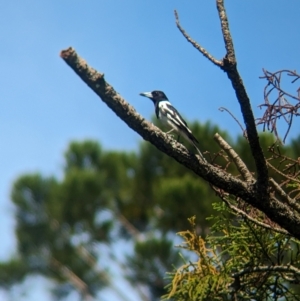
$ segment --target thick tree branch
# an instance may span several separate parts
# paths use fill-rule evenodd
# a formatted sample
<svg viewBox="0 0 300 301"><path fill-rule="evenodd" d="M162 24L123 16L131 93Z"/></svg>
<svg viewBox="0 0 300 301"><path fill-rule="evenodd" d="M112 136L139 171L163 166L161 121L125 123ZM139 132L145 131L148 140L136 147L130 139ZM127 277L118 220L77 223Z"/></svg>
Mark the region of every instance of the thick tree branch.
<svg viewBox="0 0 300 301"><path fill-rule="evenodd" d="M218 13L219 13L219 18L221 22L221 27L226 50L226 54L222 61L217 60L196 42L192 40L186 32L180 26L177 13L175 14L177 26L186 39L207 58L213 63L221 68L227 75L230 80L239 102L245 125L246 126L247 136L252 154L255 162L257 174L257 187L261 195L267 198L268 190L268 171L265 158L262 149L260 145L254 117L251 106L250 101L241 77L237 69L237 64L234 49L233 41L231 36L226 12L223 0L216 0Z"/></svg>
<svg viewBox="0 0 300 301"><path fill-rule="evenodd" d="M246 127L247 135L252 155L255 161L256 168L257 174L257 187L261 194L266 196L268 193L268 171L265 158L261 147L259 141L259 139L255 123L254 117L249 98L246 91L242 80L237 70L236 65L228 61L226 63L226 58L223 59L225 63L223 69L227 74L229 78L236 93L237 98L240 104L241 109L244 121Z"/></svg>
<svg viewBox="0 0 300 301"><path fill-rule="evenodd" d="M230 32L226 11L225 12L224 0L217 0L217 9L219 14L219 18L221 22L221 27L223 35L226 51L227 52L226 56L229 61L233 63L236 63L236 61L234 49L233 42Z"/></svg>
<svg viewBox="0 0 300 301"><path fill-rule="evenodd" d="M228 78L229 78L236 93L237 98L239 102L246 127L248 139L253 157L255 161L258 178L257 181L258 190L265 195L268 193L268 171L265 159L260 145L257 131L254 117L251 106L250 101L241 77L237 69L237 64L234 49L233 41L230 32L227 16L224 5L224 0L217 0L217 8L219 15L226 51L226 55L223 61L223 66L221 67L227 74Z"/></svg>
<svg viewBox="0 0 300 301"><path fill-rule="evenodd" d="M232 159L243 178L246 182L253 182L255 181L252 175L245 164L239 156L229 144L217 133L214 136L214 138L222 149L225 150L225 151L231 159Z"/></svg>
<svg viewBox="0 0 300 301"><path fill-rule="evenodd" d="M70 48L61 52L61 56L65 61L94 92L131 128L161 151L173 158L178 162L215 186L242 199L265 213L271 219L294 236L300 239L300 215L289 207L287 204L282 203L275 199L269 197L269 195L261 194L259 189L253 184L244 182L202 160L199 156L191 153L181 144L174 140L171 136L164 133L137 113L134 108L127 103L105 80L103 75L87 65L85 61L78 56L74 49Z"/></svg>

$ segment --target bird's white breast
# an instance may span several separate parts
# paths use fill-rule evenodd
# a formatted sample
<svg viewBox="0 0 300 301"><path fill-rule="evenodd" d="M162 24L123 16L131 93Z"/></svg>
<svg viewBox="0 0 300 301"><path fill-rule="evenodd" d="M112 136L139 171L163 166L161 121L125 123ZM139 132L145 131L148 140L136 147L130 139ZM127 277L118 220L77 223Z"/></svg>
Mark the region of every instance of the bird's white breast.
<svg viewBox="0 0 300 301"><path fill-rule="evenodd" d="M168 121L168 119L166 115L167 115L169 110L167 106L172 104L168 101L160 101L158 105L159 109L159 120L160 118L163 122L167 123Z"/></svg>

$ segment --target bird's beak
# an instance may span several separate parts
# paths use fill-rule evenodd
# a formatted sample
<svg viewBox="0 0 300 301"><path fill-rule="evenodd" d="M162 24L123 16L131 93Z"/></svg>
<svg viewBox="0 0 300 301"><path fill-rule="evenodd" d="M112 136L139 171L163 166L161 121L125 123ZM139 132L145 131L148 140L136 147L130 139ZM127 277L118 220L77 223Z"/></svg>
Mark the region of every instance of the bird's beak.
<svg viewBox="0 0 300 301"><path fill-rule="evenodd" d="M144 93L140 93L140 95L145 97L152 98L153 97L151 92L142 92Z"/></svg>

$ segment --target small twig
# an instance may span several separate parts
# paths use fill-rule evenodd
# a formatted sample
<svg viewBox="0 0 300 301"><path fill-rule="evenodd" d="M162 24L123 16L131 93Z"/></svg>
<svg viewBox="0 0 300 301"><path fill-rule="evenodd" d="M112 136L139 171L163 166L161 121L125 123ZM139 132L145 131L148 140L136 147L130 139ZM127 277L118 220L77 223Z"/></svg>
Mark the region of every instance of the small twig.
<svg viewBox="0 0 300 301"><path fill-rule="evenodd" d="M285 135L283 139L284 144L285 142L287 137L290 131L292 124L294 114L291 114L290 121L288 123L288 128Z"/></svg>
<svg viewBox="0 0 300 301"><path fill-rule="evenodd" d="M289 195L297 194L293 197L296 201L299 197L300 193L300 188L295 188L297 189L293 189L293 190L289 192Z"/></svg>
<svg viewBox="0 0 300 301"><path fill-rule="evenodd" d="M277 128L277 121L282 117L288 126L283 139L284 144L290 131L293 121L293 116L299 116L298 110L300 109L300 103L299 92L296 96L288 92L282 88L282 79L284 75L295 78L290 83L295 83L300 77L295 71L285 70L285 69L274 72L275 73L263 69L264 76L259 77L262 79L266 79L267 83L264 89L264 104L259 105L259 108L266 107L265 111L262 117L257 119L257 125L263 124L263 130L267 129L273 133L279 140L279 136ZM270 98L275 94L272 92L278 92L274 101L273 102ZM291 101L296 101L296 103L292 105Z"/></svg>
<svg viewBox="0 0 300 301"><path fill-rule="evenodd" d="M258 77L262 79L267 79L269 84L271 85L283 95L289 96L291 98L297 101L300 101L300 98L297 96L295 96L287 92L280 87L281 78L282 74L286 73L289 76L297 77L291 82L293 83L300 78L300 75L290 70L284 69L277 71L273 73L264 69L263 70L264 76ZM278 75L279 77L276 76ZM274 82L275 80L275 84Z"/></svg>
<svg viewBox="0 0 300 301"><path fill-rule="evenodd" d="M299 212L300 212L300 205L293 199L289 197L286 193L280 186L273 178L271 178L269 179L272 186L275 190L285 201L288 204L293 208Z"/></svg>
<svg viewBox="0 0 300 301"><path fill-rule="evenodd" d="M249 220L254 223L260 226L269 230L271 230L281 234L288 235L290 236L291 234L287 231L283 229L274 227L257 220L252 217L245 212L243 210L239 209L230 203L226 198L221 196L222 199L226 204L229 208L238 214Z"/></svg>
<svg viewBox="0 0 300 301"><path fill-rule="evenodd" d="M242 131L244 137L248 140L247 136L247 132L246 131L243 127L241 123L239 121L233 114L233 113L228 110L228 109L224 107L220 107L219 109L221 112L225 111L229 114L231 115L231 116L237 123L240 127Z"/></svg>
<svg viewBox="0 0 300 301"><path fill-rule="evenodd" d="M200 52L208 59L214 64L220 67L221 65L222 67L222 61L220 61L215 58L204 48L191 38L185 31L181 26L179 21L179 17L177 11L175 10L174 12L176 21L176 25L177 27L188 42L192 44L194 48L195 48Z"/></svg>
<svg viewBox="0 0 300 301"><path fill-rule="evenodd" d="M291 177L283 173L279 170L276 168L271 164L267 161L267 165L276 172L285 178L296 183L300 184L300 181L298 179L294 178Z"/></svg>
<svg viewBox="0 0 300 301"><path fill-rule="evenodd" d="M295 266L289 265L284 266L280 265L272 265L270 266L262 266L252 267L248 267L244 269L239 272L233 274L233 277L238 277L242 276L246 274L262 272L264 273L267 272L273 272L288 273L292 273L298 276L300 276L300 269L296 268Z"/></svg>
<svg viewBox="0 0 300 301"><path fill-rule="evenodd" d="M217 133L214 136L214 138L222 149L228 154L228 156L232 159L240 173L243 177L246 182L251 182L255 180L245 164L239 156L229 144Z"/></svg>

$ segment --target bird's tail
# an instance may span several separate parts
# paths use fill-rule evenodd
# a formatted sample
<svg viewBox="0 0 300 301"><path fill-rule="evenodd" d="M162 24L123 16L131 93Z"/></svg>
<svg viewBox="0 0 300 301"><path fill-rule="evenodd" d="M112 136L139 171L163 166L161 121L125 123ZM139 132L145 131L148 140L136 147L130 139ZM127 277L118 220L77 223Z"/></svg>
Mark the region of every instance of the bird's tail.
<svg viewBox="0 0 300 301"><path fill-rule="evenodd" d="M205 161L206 161L204 157L199 149L194 141L192 141L192 143L196 149L201 158Z"/></svg>
<svg viewBox="0 0 300 301"><path fill-rule="evenodd" d="M189 131L181 132L182 136L190 143L195 147L198 153L203 160L206 161L201 152L197 146L198 142L199 143L195 136L192 134L190 130ZM179 133L178 140L179 141L180 134Z"/></svg>
<svg viewBox="0 0 300 301"><path fill-rule="evenodd" d="M197 144L199 144L198 140L195 137L192 133L191 134L190 132L188 136L190 141L196 149L200 156L204 161L206 161L201 152L197 146Z"/></svg>

